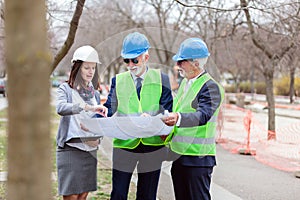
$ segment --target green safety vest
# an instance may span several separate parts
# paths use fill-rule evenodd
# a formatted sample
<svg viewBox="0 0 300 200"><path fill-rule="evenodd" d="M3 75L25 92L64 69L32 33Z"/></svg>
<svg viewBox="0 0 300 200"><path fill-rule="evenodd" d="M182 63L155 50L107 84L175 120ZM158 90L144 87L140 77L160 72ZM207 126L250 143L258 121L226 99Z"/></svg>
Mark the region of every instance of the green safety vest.
<svg viewBox="0 0 300 200"><path fill-rule="evenodd" d="M138 98L136 90L136 87L132 78L130 72L126 72L116 75L116 91L118 102L117 112L120 114L130 115L131 114L141 114L145 112L150 113L158 113L160 106L160 100L162 91L162 87L161 76L160 70L154 69L148 69L143 81L143 85L140 92L140 101ZM115 138L113 142L114 147L120 148L124 148L133 149L138 146L140 142L146 145L156 146L160 145L164 145L166 143L158 136L154 136L152 137L123 140Z"/></svg>
<svg viewBox="0 0 300 200"><path fill-rule="evenodd" d="M187 127L179 127L175 126L173 132L172 138L170 142L170 147L172 151L177 153L181 155L202 156L209 155L216 155L216 149L215 138L217 123L217 119L219 111L220 105L211 118L206 124L201 126ZM205 83L213 78L207 73L200 77L191 85L189 90L184 95L184 89L187 82L187 78L183 80L178 91L176 98L174 98L173 107L173 112L190 113L197 111L192 107L192 102L196 97L198 93ZM222 87L218 84L220 89L221 97L222 102L224 98L224 92Z"/></svg>

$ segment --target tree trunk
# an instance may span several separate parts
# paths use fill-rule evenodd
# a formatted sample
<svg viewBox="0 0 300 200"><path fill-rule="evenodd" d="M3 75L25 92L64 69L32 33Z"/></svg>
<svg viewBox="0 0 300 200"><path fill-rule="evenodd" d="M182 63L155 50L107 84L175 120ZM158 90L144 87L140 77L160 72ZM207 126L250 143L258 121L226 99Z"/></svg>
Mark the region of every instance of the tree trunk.
<svg viewBox="0 0 300 200"><path fill-rule="evenodd" d="M292 67L290 70L290 85L289 92L290 102L291 104L294 103L294 97L295 91L294 87L295 77L295 67Z"/></svg>
<svg viewBox="0 0 300 200"><path fill-rule="evenodd" d="M266 96L268 104L268 140L274 139L275 140L276 140L275 123L275 105L273 89L273 78L274 70L273 66L269 66L271 67L266 67L265 71L266 87Z"/></svg>
<svg viewBox="0 0 300 200"><path fill-rule="evenodd" d="M51 183L50 174L52 166L51 162L50 129L50 101L49 94L50 86L49 82L50 66L50 51L47 44L46 16L45 1L37 0L29 0L25 1L13 0L5 1L6 11L5 25L6 37L6 55L8 78L8 102L9 106L8 113L8 167L7 200L14 200L24 199L37 200L47 200L51 199Z"/></svg>

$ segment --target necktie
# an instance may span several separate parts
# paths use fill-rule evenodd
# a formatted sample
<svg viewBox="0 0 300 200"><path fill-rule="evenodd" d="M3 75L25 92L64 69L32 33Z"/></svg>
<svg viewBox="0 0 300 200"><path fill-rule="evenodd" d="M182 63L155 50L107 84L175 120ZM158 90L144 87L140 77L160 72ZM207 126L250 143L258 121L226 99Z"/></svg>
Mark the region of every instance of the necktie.
<svg viewBox="0 0 300 200"><path fill-rule="evenodd" d="M142 85L142 78L139 77L135 80L137 81L136 86L137 93L139 100L140 98L140 93Z"/></svg>

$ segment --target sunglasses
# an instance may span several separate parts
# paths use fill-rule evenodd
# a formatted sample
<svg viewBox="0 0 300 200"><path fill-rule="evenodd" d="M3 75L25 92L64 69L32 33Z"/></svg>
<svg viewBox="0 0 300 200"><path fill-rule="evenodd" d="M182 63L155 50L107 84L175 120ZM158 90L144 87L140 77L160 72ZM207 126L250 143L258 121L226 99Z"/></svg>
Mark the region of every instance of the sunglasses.
<svg viewBox="0 0 300 200"><path fill-rule="evenodd" d="M179 66L184 62L188 61L192 62L194 60L192 59L183 59L185 60L181 60L177 61L177 65L179 65Z"/></svg>
<svg viewBox="0 0 300 200"><path fill-rule="evenodd" d="M137 63L139 62L137 58L129 59L125 58L127 59L123 59L126 64L129 64L130 62L130 61L135 64L139 64Z"/></svg>

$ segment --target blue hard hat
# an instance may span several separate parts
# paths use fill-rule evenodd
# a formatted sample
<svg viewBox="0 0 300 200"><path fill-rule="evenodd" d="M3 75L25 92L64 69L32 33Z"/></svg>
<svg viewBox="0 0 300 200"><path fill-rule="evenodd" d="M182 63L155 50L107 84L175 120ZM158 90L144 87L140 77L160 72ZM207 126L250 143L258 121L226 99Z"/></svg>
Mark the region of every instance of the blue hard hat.
<svg viewBox="0 0 300 200"><path fill-rule="evenodd" d="M131 33L124 38L121 54L122 57L125 58L135 58L137 57L148 50L150 47L149 41L148 40L145 35L142 34L137 32L133 32L135 33Z"/></svg>
<svg viewBox="0 0 300 200"><path fill-rule="evenodd" d="M172 57L173 60L176 61L184 60L189 59L205 58L209 56L210 54L206 45L204 41L199 38L189 38L182 42L178 51L177 54Z"/></svg>

